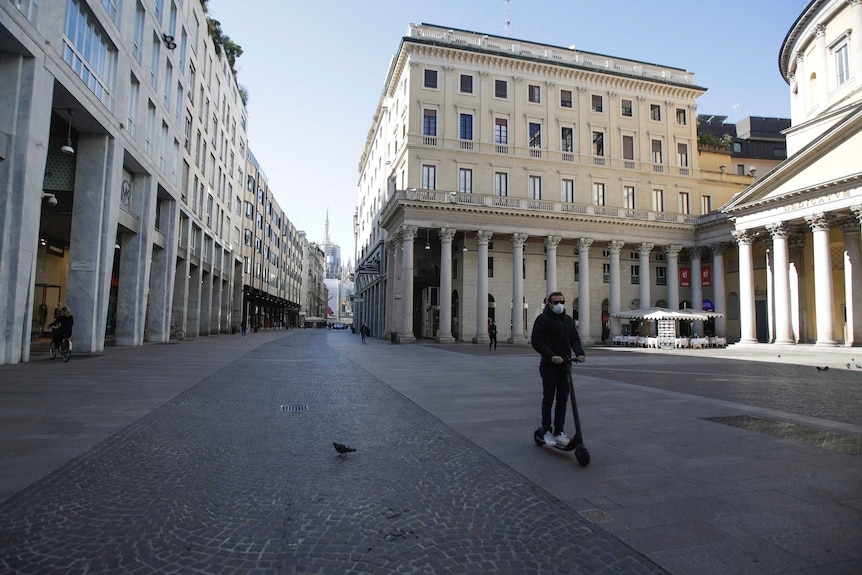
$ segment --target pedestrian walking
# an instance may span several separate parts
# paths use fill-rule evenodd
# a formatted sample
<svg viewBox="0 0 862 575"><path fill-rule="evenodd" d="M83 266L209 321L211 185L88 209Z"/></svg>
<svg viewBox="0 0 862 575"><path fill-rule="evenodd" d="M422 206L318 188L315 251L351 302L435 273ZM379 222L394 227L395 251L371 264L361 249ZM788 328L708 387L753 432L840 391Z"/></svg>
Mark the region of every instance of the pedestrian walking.
<svg viewBox="0 0 862 575"><path fill-rule="evenodd" d="M578 362L586 361L585 355L574 319L565 313L565 296L560 292L555 291L549 295L542 313L535 320L531 336L532 347L541 355L539 370L542 379L543 391L541 410L542 428L544 432L543 439L547 445L566 444L570 441L564 432L565 416L569 390L566 370L571 370L571 352L574 351ZM551 415L554 406L553 422Z"/></svg>
<svg viewBox="0 0 862 575"><path fill-rule="evenodd" d="M361 325L360 330L361 340L364 345L366 343L366 339L370 333L370 329L366 322L363 322L362 327Z"/></svg>
<svg viewBox="0 0 862 575"><path fill-rule="evenodd" d="M459 319L457 316L453 316L452 321L452 334L456 342L459 338Z"/></svg>
<svg viewBox="0 0 862 575"><path fill-rule="evenodd" d="M242 338L246 338L247 334L247 324L245 320L243 320L240 325L241 329L241 334Z"/></svg>
<svg viewBox="0 0 862 575"><path fill-rule="evenodd" d="M497 326L495 321L492 319L488 327L488 334L490 339L489 344L489 351L491 351L493 345L493 351L496 352L497 346Z"/></svg>

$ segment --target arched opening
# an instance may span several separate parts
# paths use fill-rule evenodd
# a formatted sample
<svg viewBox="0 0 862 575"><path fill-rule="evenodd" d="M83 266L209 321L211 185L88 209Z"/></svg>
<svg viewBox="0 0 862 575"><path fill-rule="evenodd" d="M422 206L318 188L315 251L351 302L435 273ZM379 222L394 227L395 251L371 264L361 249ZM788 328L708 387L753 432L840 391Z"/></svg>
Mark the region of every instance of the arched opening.
<svg viewBox="0 0 862 575"><path fill-rule="evenodd" d="M496 321L496 304L494 296L488 293L488 322Z"/></svg>
<svg viewBox="0 0 862 575"><path fill-rule="evenodd" d="M610 326L609 301L607 298L602 301L601 306L601 320L602 324L601 333L601 340L604 341L610 339Z"/></svg>

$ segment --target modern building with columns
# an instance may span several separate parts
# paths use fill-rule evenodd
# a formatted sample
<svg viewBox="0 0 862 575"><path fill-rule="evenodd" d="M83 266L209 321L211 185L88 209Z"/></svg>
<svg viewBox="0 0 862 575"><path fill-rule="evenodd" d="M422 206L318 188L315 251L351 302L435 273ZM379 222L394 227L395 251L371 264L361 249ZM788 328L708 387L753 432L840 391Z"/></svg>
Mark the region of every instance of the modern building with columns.
<svg viewBox="0 0 862 575"><path fill-rule="evenodd" d="M693 330L710 330L721 336L739 336L740 322L727 309L737 284L728 285L728 272L737 268L730 220L716 210L755 181L755 173L737 174L723 170L727 156L697 148L696 98L705 91L686 70L537 43L423 24L410 25L391 64L360 163L359 197L355 221L357 258L355 322L368 321L374 335L411 343L418 337L487 343L487 321L496 319L500 340L523 344L548 292L563 291L586 343L607 339L631 327L613 319L612 312L650 306L702 309L705 305L729 317Z"/></svg>
<svg viewBox="0 0 862 575"><path fill-rule="evenodd" d="M862 262L860 258L860 227L862 223L862 29L862 0L813 0L802 12L788 33L779 51L779 68L790 89L792 125L786 132L788 159L722 208L734 223L733 235L739 247L739 302L742 342L769 341L779 344L810 343L825 346L862 346Z"/></svg>

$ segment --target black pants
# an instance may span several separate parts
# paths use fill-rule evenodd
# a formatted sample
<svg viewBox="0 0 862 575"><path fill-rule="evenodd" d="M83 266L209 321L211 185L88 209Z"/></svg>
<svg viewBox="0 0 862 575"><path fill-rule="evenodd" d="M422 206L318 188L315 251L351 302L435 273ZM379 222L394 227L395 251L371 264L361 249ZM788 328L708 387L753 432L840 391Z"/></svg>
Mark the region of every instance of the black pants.
<svg viewBox="0 0 862 575"><path fill-rule="evenodd" d="M542 420L542 427L544 431L552 431L555 436L564 431L566 411L569 390L566 370L571 368L563 364L559 365L552 365L540 364L540 374L542 378L543 390L543 395L541 408ZM553 404L555 400L553 423L553 429L551 425L551 413Z"/></svg>
<svg viewBox="0 0 862 575"><path fill-rule="evenodd" d="M491 335L490 338L489 344L489 348L490 350L492 346L495 351L497 348L497 336L495 335Z"/></svg>

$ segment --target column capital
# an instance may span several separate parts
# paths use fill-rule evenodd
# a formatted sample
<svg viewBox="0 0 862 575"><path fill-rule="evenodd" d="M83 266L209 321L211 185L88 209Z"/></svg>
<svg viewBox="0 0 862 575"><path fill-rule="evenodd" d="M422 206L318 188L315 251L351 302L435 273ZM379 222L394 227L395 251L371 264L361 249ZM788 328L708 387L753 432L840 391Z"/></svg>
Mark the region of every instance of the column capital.
<svg viewBox="0 0 862 575"><path fill-rule="evenodd" d="M826 213L822 212L806 216L804 218L806 222L810 227L812 231L829 231L830 227L830 216Z"/></svg>
<svg viewBox="0 0 862 575"><path fill-rule="evenodd" d="M481 230L479 230L476 237L478 246L480 246L488 244L490 240L493 236L493 232Z"/></svg>
<svg viewBox="0 0 862 575"><path fill-rule="evenodd" d="M844 234L859 234L861 230L860 229L860 223L857 219L851 218L846 218L838 222Z"/></svg>
<svg viewBox="0 0 862 575"><path fill-rule="evenodd" d="M648 256L655 246L655 243L643 242L636 245L636 249L639 255L646 255Z"/></svg>
<svg viewBox="0 0 862 575"><path fill-rule="evenodd" d="M787 222L774 222L766 225L766 229L770 234L773 239L780 238L787 238L790 234L790 228Z"/></svg>
<svg viewBox="0 0 862 575"><path fill-rule="evenodd" d="M412 241L417 237L418 233L418 227L414 225L403 225L400 230L402 242L407 241Z"/></svg>
<svg viewBox="0 0 862 575"><path fill-rule="evenodd" d="M621 240L612 240L607 242L607 247L609 252L613 254L618 254L625 245L625 241Z"/></svg>
<svg viewBox="0 0 862 575"><path fill-rule="evenodd" d="M689 257L693 260L697 259L699 260L704 250L703 246L693 246L686 248L687 253L688 251Z"/></svg>
<svg viewBox="0 0 862 575"><path fill-rule="evenodd" d="M577 246L579 251L583 250L587 250L590 248L594 241L592 238L579 238L577 241Z"/></svg>
<svg viewBox="0 0 862 575"><path fill-rule="evenodd" d="M528 238L528 234L522 233L514 233L510 235L510 240L514 247L519 247L523 248Z"/></svg>
<svg viewBox="0 0 862 575"><path fill-rule="evenodd" d="M442 243L451 243L458 230L451 228L442 228L438 231L438 235Z"/></svg>
<svg viewBox="0 0 862 575"><path fill-rule="evenodd" d="M751 230L735 230L731 232L731 233L735 241L738 245L753 245L755 237Z"/></svg>
<svg viewBox="0 0 862 575"><path fill-rule="evenodd" d="M804 248L805 244L806 236L803 234L794 234L790 236L789 243L789 249L800 249Z"/></svg>
<svg viewBox="0 0 862 575"><path fill-rule="evenodd" d="M849 207L851 210L856 217L860 224L862 224L862 205L857 205Z"/></svg>
<svg viewBox="0 0 862 575"><path fill-rule="evenodd" d="M545 236L544 243L547 249L556 249L562 239L561 236L555 235Z"/></svg>
<svg viewBox="0 0 862 575"><path fill-rule="evenodd" d="M714 257L717 256L722 256L726 250L729 246L728 242L718 242L711 244L707 247L712 253Z"/></svg>
<svg viewBox="0 0 862 575"><path fill-rule="evenodd" d="M669 257L677 257L684 247L680 244L669 244L671 245L666 245L662 247L664 253Z"/></svg>

